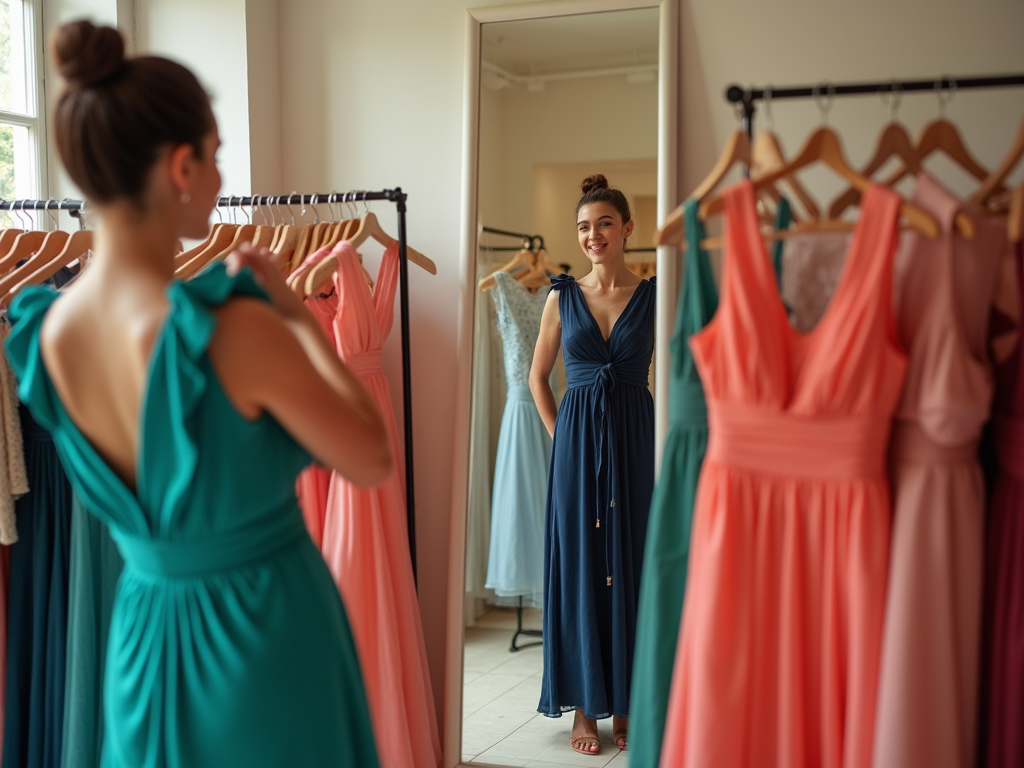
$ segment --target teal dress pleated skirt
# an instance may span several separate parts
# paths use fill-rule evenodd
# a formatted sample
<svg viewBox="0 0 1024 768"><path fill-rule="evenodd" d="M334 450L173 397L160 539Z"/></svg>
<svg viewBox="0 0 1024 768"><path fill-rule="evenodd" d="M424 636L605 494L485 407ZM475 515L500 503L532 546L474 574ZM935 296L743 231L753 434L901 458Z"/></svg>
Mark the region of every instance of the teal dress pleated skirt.
<svg viewBox="0 0 1024 768"><path fill-rule="evenodd" d="M19 383L19 395L52 438L63 465L84 506L107 525L125 563L113 603L104 676L102 768L281 768L378 767L378 762L360 669L348 621L337 589L320 554L307 533L295 494L296 477L312 458L268 413L252 421L236 411L220 384L206 351L216 328L216 309L235 297L266 299L248 269L231 277L219 263L188 283L172 282L166 292L172 309L152 351L141 407L137 488L130 489L96 452L65 411L42 362L39 340L42 321L58 294L44 287L22 291L9 309L13 327L6 346Z"/></svg>

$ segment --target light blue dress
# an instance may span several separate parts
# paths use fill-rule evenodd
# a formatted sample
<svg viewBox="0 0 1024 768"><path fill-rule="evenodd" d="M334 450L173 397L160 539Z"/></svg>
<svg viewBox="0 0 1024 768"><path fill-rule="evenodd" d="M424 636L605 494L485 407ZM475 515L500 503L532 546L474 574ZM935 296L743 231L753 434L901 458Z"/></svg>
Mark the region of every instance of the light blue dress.
<svg viewBox="0 0 1024 768"><path fill-rule="evenodd" d="M548 288L544 287L534 295L507 273L495 273L496 284L492 291L497 313L497 327L503 341L507 397L499 434L492 492L491 538L486 587L494 590L498 598L523 598L523 605L539 607L542 601L543 579L544 520L551 441L529 389L528 378Z"/></svg>

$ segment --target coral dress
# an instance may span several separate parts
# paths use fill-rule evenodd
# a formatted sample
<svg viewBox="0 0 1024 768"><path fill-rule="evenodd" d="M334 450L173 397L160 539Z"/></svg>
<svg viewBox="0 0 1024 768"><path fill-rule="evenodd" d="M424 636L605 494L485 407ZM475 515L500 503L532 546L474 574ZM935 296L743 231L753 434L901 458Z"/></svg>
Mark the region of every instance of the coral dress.
<svg viewBox="0 0 1024 768"><path fill-rule="evenodd" d="M340 590L351 621L361 663L383 768L435 768L442 756L409 549L404 482L400 465L388 480L374 488L356 486L336 474L332 476L323 533L322 552ZM338 306L333 328L339 355L371 394L388 426L393 454L400 463L399 444L389 386L382 367L382 347L391 329L399 266L397 243L385 251L374 291L368 290L355 249L344 240L332 252L339 265L334 277ZM347 723L336 725L347 730Z"/></svg>
<svg viewBox="0 0 1024 768"><path fill-rule="evenodd" d="M893 428L890 457L894 512L873 766L877 768L969 768L975 764L981 621L985 494L977 447L991 407L995 381L987 358L988 322L1005 234L1005 225L976 217L976 236L969 241L954 234L954 217L963 204L924 173L918 179L913 201L936 217L942 232L934 240L912 231L905 236L899 310L900 337L910 356L906 384Z"/></svg>
<svg viewBox="0 0 1024 768"><path fill-rule="evenodd" d="M690 340L708 403L710 439L697 494L685 606L661 760L662 768L864 768L871 760L879 654L885 598L891 505L885 463L887 440L907 361L897 344L891 308L893 261L900 197L877 184L867 189L842 279L820 324L807 335L790 327L760 234L752 185L746 180L726 190L726 247L719 308L709 325Z"/></svg>

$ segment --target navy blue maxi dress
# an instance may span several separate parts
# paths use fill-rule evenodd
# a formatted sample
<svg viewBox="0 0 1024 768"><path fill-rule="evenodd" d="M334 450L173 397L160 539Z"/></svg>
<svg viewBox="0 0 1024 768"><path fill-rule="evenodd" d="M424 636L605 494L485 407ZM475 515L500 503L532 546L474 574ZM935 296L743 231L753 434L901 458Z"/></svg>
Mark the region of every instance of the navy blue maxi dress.
<svg viewBox="0 0 1024 768"><path fill-rule="evenodd" d="M641 282L605 341L576 281L568 275L552 277L552 290L558 290L567 389L556 418L547 498L544 572L544 669L539 712L552 717L579 708L589 717L628 716L642 559L654 479L654 402L647 387L654 342L655 280Z"/></svg>

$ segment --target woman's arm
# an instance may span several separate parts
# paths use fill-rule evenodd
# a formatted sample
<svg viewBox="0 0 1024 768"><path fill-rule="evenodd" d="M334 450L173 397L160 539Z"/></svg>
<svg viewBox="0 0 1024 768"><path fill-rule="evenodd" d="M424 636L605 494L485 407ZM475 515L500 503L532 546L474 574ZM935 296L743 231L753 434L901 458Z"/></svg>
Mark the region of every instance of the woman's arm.
<svg viewBox="0 0 1024 768"><path fill-rule="evenodd" d="M558 297L558 291L552 290L548 295L542 315L541 324L529 377L529 386L542 420L550 435L553 436L557 411L554 394L550 385L550 376L559 352L561 331Z"/></svg>
<svg viewBox="0 0 1024 768"><path fill-rule="evenodd" d="M270 297L271 304L253 300L232 300L219 311L218 327L210 346L211 357L218 375L239 410L253 417L266 410L321 463L335 470L359 486L383 483L394 467L385 423L372 397L340 359L304 304L289 290L279 270L263 255L247 250L232 257L232 268L250 267Z"/></svg>

